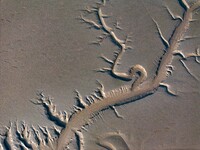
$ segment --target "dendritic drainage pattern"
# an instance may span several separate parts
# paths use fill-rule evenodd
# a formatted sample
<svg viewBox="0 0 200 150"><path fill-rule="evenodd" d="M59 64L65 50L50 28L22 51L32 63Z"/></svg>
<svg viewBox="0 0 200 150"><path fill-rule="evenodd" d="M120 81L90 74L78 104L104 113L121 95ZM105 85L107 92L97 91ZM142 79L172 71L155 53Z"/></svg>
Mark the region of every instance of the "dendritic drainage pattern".
<svg viewBox="0 0 200 150"><path fill-rule="evenodd" d="M120 80L125 80L131 82L131 85L125 85L109 91L105 91L103 83L97 80L98 87L95 92L88 96L82 97L78 90L75 90L77 103L70 112L66 111L57 111L56 106L50 97L45 96L43 92L38 94L38 99L31 102L35 104L43 106L46 111L46 114L49 120L54 122L56 126L50 127L45 127L41 126L35 127L23 122L11 122L9 126L4 129L1 134L1 138L0 149L12 150L16 149L33 150L57 150L70 149L70 144L75 140L79 150L85 150L85 140L83 131L87 131L89 126L91 126L95 123L94 118L101 115L101 112L107 109L112 109L118 118L123 119L123 115L118 113L116 106L130 103L153 94L161 87L165 88L168 94L172 96L176 96L179 94L172 90L171 86L165 82L168 77L171 76L175 68L172 64L173 60L177 55L181 57L180 61L186 72L199 82L199 80L197 76L191 72L190 68L184 63L189 58L194 58L194 61L199 64L200 50L198 45L194 51L195 52L185 53L178 48L180 44L189 38L194 38L191 36L184 35L192 23L199 20L193 19L193 15L199 11L200 5L200 0L190 3L185 0L179 0L180 6L184 8L184 12L182 16L175 16L168 6L166 6L168 12L173 20L179 20L180 22L178 26L172 31L172 36L168 39L165 38L161 30L157 21L152 17L151 18L155 25L159 37L165 47L162 55L157 63L157 69L154 77L149 79L148 77L148 73L142 65L136 64L129 68L128 72L118 72L118 67L124 53L133 48L129 45L131 41L131 37L127 36L125 39L121 39L116 35L116 30L123 30L118 21L113 27L108 25L107 21L109 18L103 11L108 4L108 0L103 0L96 3L92 6L87 6L80 14L79 20L92 29L101 31L103 33L92 43L100 46L105 39L109 39L119 50L114 52L114 59L110 59L102 54L101 58L111 66L109 67L105 67L95 70L98 72L108 73L110 75ZM119 131L115 132L109 132L98 137L97 136L96 144L106 149L115 150L122 149L126 150L133 149L129 146L125 135ZM90 19L87 15L92 14L96 15L97 20ZM117 143L113 142L113 139L119 142ZM122 144L117 146L118 143Z"/></svg>

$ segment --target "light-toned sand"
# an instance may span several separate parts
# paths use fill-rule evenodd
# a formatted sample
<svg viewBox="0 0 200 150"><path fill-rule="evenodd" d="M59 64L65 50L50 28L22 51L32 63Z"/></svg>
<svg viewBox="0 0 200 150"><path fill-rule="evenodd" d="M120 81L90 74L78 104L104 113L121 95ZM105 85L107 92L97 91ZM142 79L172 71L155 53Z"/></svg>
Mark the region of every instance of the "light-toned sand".
<svg viewBox="0 0 200 150"><path fill-rule="evenodd" d="M14 132L16 119L20 127L26 127L20 124L24 121L29 125L27 127L36 126L32 131L39 130L45 132L44 126L53 127L56 123L51 121L46 115L43 107L32 103L38 96L41 91L46 95L52 96L58 110L66 110L70 112L76 103L75 98L76 94L73 90L77 89L83 97L93 92L99 86L96 82L97 79L103 83L106 92L124 85L130 86L133 82L123 81L106 73L98 73L93 70L109 66L111 65L99 57L103 54L106 58L114 59L114 51L121 49L116 45L116 39L112 41L108 37L101 42L100 37L100 45L91 43L96 42L98 36L106 37L101 29L87 28L91 26L80 19L80 14L83 14L84 18L96 23L100 23L96 14L82 11L88 9L96 3L92 1L68 1L64 0L56 1L38 0L32 1L22 0L18 1L10 0L0 0L0 12L1 16L0 25L0 93L1 97L0 102L0 107L1 143L5 139L4 132L7 131L7 137L9 137L10 125L9 121L13 122L12 126ZM116 148L124 150L128 149L143 150L185 150L200 149L200 65L196 62L194 57L191 57L186 60L180 61L182 55L178 54L173 60L172 64L175 68L165 82L170 85L170 91L160 87L154 94L141 99L138 101L114 107L104 111L94 118L91 125L80 132L75 130L79 142L72 140L70 146L72 150L77 148L77 142L81 150L84 148L88 150L108 148ZM136 64L140 64L148 74L147 79L152 79L155 75L159 59L163 53L165 48L158 32L158 28L162 31L162 36L169 40L174 30L179 24L181 20L173 20L167 9L176 16L182 16L185 11L179 1L167 1L155 0L151 1L127 0L126 3L119 0L109 0L102 9L102 13L109 16L105 19L106 25L112 28L116 27L114 32L118 39L124 40L129 34L131 42L127 44L133 48L126 51L123 55L120 62L121 64L117 67L117 71L127 73L129 68ZM184 54L191 53L196 54L196 50L200 47L200 35L199 24L200 14L195 14L193 19L198 19L190 23L189 30L185 33L186 39L181 42L178 50L183 50ZM17 136L13 134L14 141ZM104 28L104 32L109 32ZM9 128L4 128L5 124ZM8 142L12 138L7 138ZM121 90L115 90L119 93ZM58 130L52 129L52 132ZM156 27L157 22L159 28ZM109 93L111 97L113 93ZM178 96L173 96L173 93Z"/></svg>

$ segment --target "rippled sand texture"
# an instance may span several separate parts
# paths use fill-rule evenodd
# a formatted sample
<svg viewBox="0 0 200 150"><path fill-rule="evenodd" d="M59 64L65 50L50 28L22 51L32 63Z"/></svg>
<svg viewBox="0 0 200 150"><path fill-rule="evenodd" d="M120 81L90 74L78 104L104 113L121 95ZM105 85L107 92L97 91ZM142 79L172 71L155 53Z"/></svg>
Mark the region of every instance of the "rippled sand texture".
<svg viewBox="0 0 200 150"><path fill-rule="evenodd" d="M64 149L95 150L105 149L116 150L195 150L200 149L200 98L200 80L200 38L199 21L200 0L191 1L179 0L173 2L156 0L152 1L131 0L126 2L109 0L85 1L36 1L23 1L1 0L1 33L0 37L1 67L1 101L0 110L1 116L0 121L1 125L0 136L0 149L7 149L60 150Z"/></svg>

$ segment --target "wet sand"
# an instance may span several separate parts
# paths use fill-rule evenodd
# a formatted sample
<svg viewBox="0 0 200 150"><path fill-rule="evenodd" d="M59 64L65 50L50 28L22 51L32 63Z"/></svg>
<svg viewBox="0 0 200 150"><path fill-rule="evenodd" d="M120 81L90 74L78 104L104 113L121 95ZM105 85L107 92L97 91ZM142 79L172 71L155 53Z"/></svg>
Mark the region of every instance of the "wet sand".
<svg viewBox="0 0 200 150"><path fill-rule="evenodd" d="M41 91L54 98L54 102L59 110L71 110L71 107L76 103L74 89L78 89L82 96L88 95L97 88L96 79L100 80L104 85L106 91L125 85L131 85L126 81L122 81L113 77L106 73L96 73L94 69L105 67L110 65L98 57L102 54L113 59L113 52L119 48L108 38L100 45L91 44L98 36L102 34L102 31L88 28L86 24L82 23L78 18L85 7L95 3L91 1L38 1L22 1L2 0L0 8L1 13L0 36L1 83L0 92L1 97L0 114L0 126L9 125L9 121L23 120L29 124L50 126L55 125L46 116L43 108L30 102L37 98L37 94ZM89 127L87 132L83 131L86 145L86 149L103 149L96 142L97 137L105 135L108 132L117 132L119 131L125 135L126 143L130 149L141 149L148 150L165 148L194 149L200 148L200 119L199 115L200 109L199 93L200 85L196 79L188 73L186 69L180 61L180 56L177 56L173 62L175 69L170 77L165 81L171 85L173 91L177 92L178 96L169 95L164 88L159 88L155 94L135 102L115 107L120 115L124 116L124 119L117 118L112 109L105 110L102 115L103 119L97 117L96 121ZM126 3L111 0L103 11L110 17L106 19L107 23L111 26L118 21L122 30L116 30L117 35L124 40L125 36L130 34L132 50L127 50L123 56L119 68L119 72L127 72L130 66L137 64L141 64L148 71L148 78L152 78L155 74L159 57L163 54L164 45L159 37L153 18L157 21L164 36L169 39L175 27L179 24L179 20L173 20L164 6L168 6L175 15L182 15L184 11L178 2L166 2L155 0L150 2L146 1L127 1ZM198 48L200 41L199 37L186 40L180 44L180 48L185 52L194 52ZM199 64L196 63L193 58L189 58L185 63L195 77L200 79L200 73ZM191 28L187 31L186 35L191 36L200 36L199 21L191 23ZM115 140L121 141L119 147L125 143L117 136L113 143L113 137L106 137L115 145ZM96 20L95 15L89 13L88 17ZM198 14L194 18L200 18Z"/></svg>

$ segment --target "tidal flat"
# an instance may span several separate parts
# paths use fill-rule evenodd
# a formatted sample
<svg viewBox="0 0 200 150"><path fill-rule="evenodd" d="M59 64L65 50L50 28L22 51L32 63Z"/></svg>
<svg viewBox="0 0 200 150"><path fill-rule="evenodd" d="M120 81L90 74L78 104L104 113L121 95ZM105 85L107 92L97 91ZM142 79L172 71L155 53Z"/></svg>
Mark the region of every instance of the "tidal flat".
<svg viewBox="0 0 200 150"><path fill-rule="evenodd" d="M70 150L100 150L104 149L121 150L135 149L140 150L200 150L200 66L199 62L200 34L200 16L198 6L194 11L190 12L192 6L200 1L192 1L178 0L174 1L154 0L129 0L125 3L119 0L97 1L88 0L76 1L37 0L33 1L21 0L17 1L11 0L0 0L0 7L1 18L0 25L0 58L1 62L0 73L0 93L1 97L0 102L0 138L1 142L0 149L35 149L29 142L33 140L37 149L60 149L56 142L64 143L66 139L58 141L59 137L64 137L64 129L70 126L70 134L68 146ZM148 89L130 100L121 103L120 99L124 98L124 93L131 91L142 91ZM183 23L180 33L185 30L183 34L173 40L174 32ZM165 61L165 54L172 51L172 61ZM37 148L38 141L46 143L41 147ZM97 90L96 98L90 94ZM75 115L85 110L89 110L81 115ZM189 17L183 18L188 11ZM156 78L158 74L164 82L160 82L160 77ZM139 81L143 75L145 81ZM172 42L176 41L177 45L173 46ZM117 97L117 104L113 97ZM29 131L32 136L27 136ZM120 54L120 60L116 60ZM188 23L183 21L189 19ZM52 103L47 100L52 99ZM56 114L54 103L56 106Z"/></svg>

